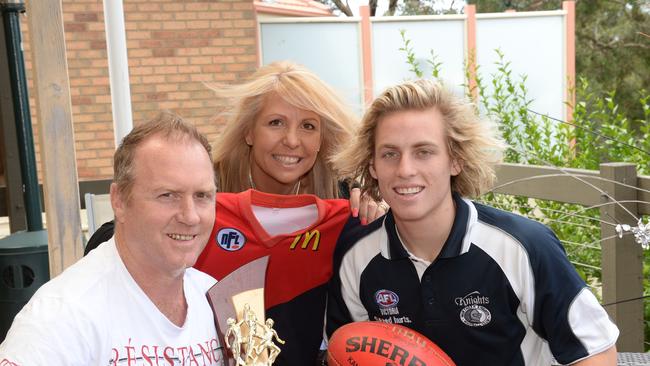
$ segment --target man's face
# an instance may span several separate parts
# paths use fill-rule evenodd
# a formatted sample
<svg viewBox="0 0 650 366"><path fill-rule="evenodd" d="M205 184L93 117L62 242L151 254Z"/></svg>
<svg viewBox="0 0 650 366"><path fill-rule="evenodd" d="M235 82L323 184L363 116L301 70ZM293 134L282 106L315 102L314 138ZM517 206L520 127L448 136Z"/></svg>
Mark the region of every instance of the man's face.
<svg viewBox="0 0 650 366"><path fill-rule="evenodd" d="M379 189L384 200L390 205L397 220L406 221L416 221L435 217L444 210L453 209L453 202L451 196L451 177L460 173L460 165L451 159L448 152L444 121L440 112L435 108L424 110L410 110L391 113L380 118L376 127L375 148L370 170L373 177L378 180Z"/></svg>
<svg viewBox="0 0 650 366"><path fill-rule="evenodd" d="M166 138L155 134L143 142L135 151L133 173L134 179L129 200L119 193L115 185L111 185L111 198L117 223L116 238L120 254L125 263L137 266L142 270L176 276L182 274L185 268L193 265L207 242L215 219L215 188L213 168L207 152L199 142L185 138Z"/></svg>

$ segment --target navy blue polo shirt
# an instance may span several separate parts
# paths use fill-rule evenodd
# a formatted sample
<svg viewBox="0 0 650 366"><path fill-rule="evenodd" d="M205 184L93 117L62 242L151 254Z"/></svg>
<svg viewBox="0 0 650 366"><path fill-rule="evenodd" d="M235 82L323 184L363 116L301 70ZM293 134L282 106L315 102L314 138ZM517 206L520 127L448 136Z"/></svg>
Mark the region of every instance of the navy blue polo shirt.
<svg viewBox="0 0 650 366"><path fill-rule="evenodd" d="M438 257L431 264L410 254L401 242L391 212L374 223L347 231L341 236L335 253L333 278L330 283L327 316L327 332L330 336L339 326L353 321L372 320L404 325L419 331L437 344L459 365L550 365L553 356L561 363L572 363L603 351L614 345L618 336L618 330L568 260L560 242L549 228L532 220L454 196L457 212L450 234Z"/></svg>

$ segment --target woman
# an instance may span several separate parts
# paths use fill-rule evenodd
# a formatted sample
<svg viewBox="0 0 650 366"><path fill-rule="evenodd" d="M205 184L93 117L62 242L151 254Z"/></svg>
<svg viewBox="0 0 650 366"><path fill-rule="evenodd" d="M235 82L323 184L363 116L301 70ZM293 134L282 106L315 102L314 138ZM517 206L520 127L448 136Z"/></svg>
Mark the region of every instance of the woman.
<svg viewBox="0 0 650 366"><path fill-rule="evenodd" d="M214 161L219 190L225 192L238 192L251 188L269 193L280 194L310 193L322 198L348 198L348 187L340 182L331 164L331 157L352 139L357 119L334 91L314 74L303 67L287 61L280 61L261 67L247 82L238 85L214 87L217 96L232 106L224 115L227 120L224 130L214 145ZM350 195L353 216L360 214L363 225L384 214L386 210L371 200L360 201L360 191L355 188Z"/></svg>
<svg viewBox="0 0 650 366"><path fill-rule="evenodd" d="M263 66L247 81L238 85L214 88L218 96L227 103L225 128L214 145L214 163L219 192L242 192L235 194L217 194L217 213L212 237L196 263L196 268L221 280L245 263L268 255L264 294L265 316L274 319L277 334L287 342L281 345L276 365L313 365L316 361L322 337L327 282L331 276L333 252L339 234L346 225L354 225L356 219L348 220L350 213L358 214L359 210L352 210L347 201L333 199L347 196L347 187L339 181L330 159L351 141L357 120L332 89L315 75L299 65L284 61ZM361 223L385 211L372 200L361 200ZM359 188L353 190L353 205L359 205ZM316 195L307 197L304 193Z"/></svg>

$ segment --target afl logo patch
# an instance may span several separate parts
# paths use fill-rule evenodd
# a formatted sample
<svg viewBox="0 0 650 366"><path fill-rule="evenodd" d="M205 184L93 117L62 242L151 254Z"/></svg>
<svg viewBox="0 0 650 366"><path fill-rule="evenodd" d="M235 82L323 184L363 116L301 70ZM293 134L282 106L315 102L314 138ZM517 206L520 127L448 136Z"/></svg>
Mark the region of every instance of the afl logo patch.
<svg viewBox="0 0 650 366"><path fill-rule="evenodd" d="M387 308L396 307L399 301L398 295L392 291L383 289L376 292L374 296L375 296L375 300L378 305L383 308Z"/></svg>
<svg viewBox="0 0 650 366"><path fill-rule="evenodd" d="M469 326L474 327L484 326L488 324L491 320L491 314L489 310L483 306L479 305L470 305L462 309L460 313L460 318L463 323Z"/></svg>
<svg viewBox="0 0 650 366"><path fill-rule="evenodd" d="M222 228L217 234L215 238L218 245L223 249L229 251L235 251L240 250L245 245L246 239L244 235L238 230L231 228Z"/></svg>

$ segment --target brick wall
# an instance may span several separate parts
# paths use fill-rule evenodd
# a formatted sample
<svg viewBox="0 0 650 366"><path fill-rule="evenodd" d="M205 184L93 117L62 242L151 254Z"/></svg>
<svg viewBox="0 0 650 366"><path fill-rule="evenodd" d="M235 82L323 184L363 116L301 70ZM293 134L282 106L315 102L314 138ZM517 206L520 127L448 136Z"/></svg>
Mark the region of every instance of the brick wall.
<svg viewBox="0 0 650 366"><path fill-rule="evenodd" d="M220 129L215 119L216 103L205 82L234 82L253 73L257 65L256 23L252 0L124 0L124 7L134 125L150 118L162 109L172 110L194 123L213 141ZM102 0L63 0L63 13L75 135L78 172L80 180L107 178L112 177L112 158L114 144L107 57ZM28 78L30 78L31 59L27 21L22 21L22 27ZM36 154L39 161L38 132L35 111L32 107Z"/></svg>

